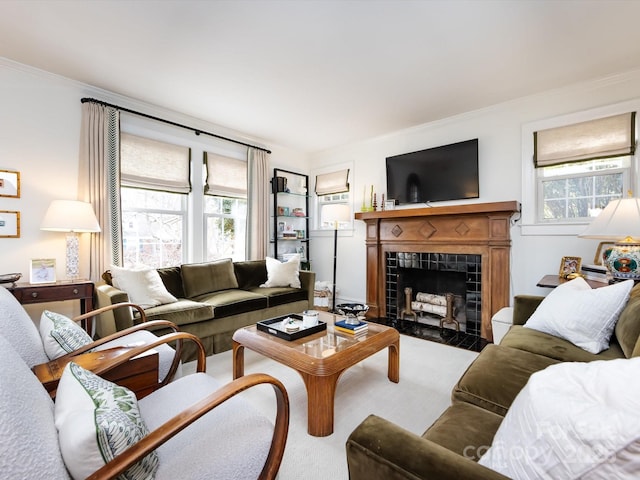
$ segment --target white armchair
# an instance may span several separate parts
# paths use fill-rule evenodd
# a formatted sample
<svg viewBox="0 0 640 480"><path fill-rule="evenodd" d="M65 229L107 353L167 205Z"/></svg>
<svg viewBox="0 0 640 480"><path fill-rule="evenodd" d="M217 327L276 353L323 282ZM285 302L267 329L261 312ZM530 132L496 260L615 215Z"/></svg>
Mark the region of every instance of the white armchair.
<svg viewBox="0 0 640 480"><path fill-rule="evenodd" d="M186 339L196 342L200 353L196 373L179 378L136 403L149 432L143 438L119 454L87 478L94 479L112 479L133 466L151 452L157 454L157 470L154 477L159 480L180 478L185 480L210 479L272 479L276 477L285 448L289 418L289 406L287 392L279 381L265 374L248 375L225 385L204 373L205 357L201 342L190 334L179 332L161 337L158 342ZM56 415L63 409L62 403L74 395L63 398L64 383L68 377L63 377L55 405L22 358L5 338L0 335L0 421L0 470L3 478L20 478L56 480L70 478L68 465L74 455L86 453L66 450L63 457L60 444L67 442L60 438L63 430ZM272 385L276 398L276 415L273 423L236 395L246 389L261 384ZM133 356L157 345L149 345L132 349Z"/></svg>

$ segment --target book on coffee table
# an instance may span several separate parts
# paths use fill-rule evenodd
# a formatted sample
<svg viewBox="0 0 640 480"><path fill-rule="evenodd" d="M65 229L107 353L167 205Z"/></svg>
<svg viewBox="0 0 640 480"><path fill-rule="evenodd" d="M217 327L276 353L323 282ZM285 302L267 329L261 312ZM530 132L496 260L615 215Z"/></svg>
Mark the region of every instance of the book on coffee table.
<svg viewBox="0 0 640 480"><path fill-rule="evenodd" d="M358 324L354 324L346 323L348 320L344 319L335 322L335 328L341 331L345 331L348 333L356 333L364 331L368 328L368 323L360 320L358 320Z"/></svg>

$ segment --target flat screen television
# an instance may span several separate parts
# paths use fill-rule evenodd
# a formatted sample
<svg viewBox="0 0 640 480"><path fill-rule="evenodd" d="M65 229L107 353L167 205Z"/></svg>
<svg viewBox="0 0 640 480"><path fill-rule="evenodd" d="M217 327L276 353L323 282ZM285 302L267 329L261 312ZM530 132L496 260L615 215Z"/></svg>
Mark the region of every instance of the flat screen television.
<svg viewBox="0 0 640 480"><path fill-rule="evenodd" d="M387 198L395 200L397 204L423 203L450 200L479 198L478 147L478 139L465 141L386 158L386 164Z"/></svg>

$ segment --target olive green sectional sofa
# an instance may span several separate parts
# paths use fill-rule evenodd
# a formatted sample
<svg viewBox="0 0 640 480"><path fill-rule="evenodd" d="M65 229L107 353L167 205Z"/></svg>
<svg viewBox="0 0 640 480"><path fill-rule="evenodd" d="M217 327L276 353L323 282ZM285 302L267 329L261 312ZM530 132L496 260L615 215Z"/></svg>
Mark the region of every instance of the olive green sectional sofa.
<svg viewBox="0 0 640 480"><path fill-rule="evenodd" d="M346 447L349 475L352 480L427 479L501 479L509 478L477 462L492 444L500 427L520 392L530 393L532 382L525 388L534 373L539 372L535 377L560 369L616 365L611 362L593 362L597 360L610 360L614 362L640 356L640 285L633 287L627 301L622 303L608 349L596 354L587 351L562 338L524 326L545 297L522 295L514 297L513 310L513 325L498 345L491 344L484 348L456 384L452 392L452 405L420 436L375 415L370 415L355 429L347 440ZM554 475L535 475L536 478L555 478ZM529 445L517 445L524 450ZM553 392L536 392L543 395ZM567 388L573 387L568 380ZM549 403L555 404L552 396ZM632 359L623 362L636 362ZM604 477L613 478L610 474Z"/></svg>
<svg viewBox="0 0 640 480"><path fill-rule="evenodd" d="M313 307L315 272L299 270L300 289L288 286L261 287L268 279L266 260L233 262L229 259L157 269L162 283L170 295L174 297L171 302L143 308L148 320L163 319L173 322L183 331L196 335L202 340L208 355L228 350L232 347L232 334L239 328L267 319L291 313L298 313ZM126 308L112 314L103 314L96 333L100 337L126 328L139 322L139 318ZM99 307L131 300L127 292L113 286L111 271L103 273L104 283L96 286ZM186 361L194 359L195 350L186 343L182 357Z"/></svg>

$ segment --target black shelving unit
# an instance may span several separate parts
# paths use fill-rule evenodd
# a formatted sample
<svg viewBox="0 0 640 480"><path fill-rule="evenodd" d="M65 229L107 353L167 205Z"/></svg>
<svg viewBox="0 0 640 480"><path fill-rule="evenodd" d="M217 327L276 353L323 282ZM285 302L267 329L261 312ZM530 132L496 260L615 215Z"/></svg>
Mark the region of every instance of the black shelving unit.
<svg viewBox="0 0 640 480"><path fill-rule="evenodd" d="M271 181L273 198L272 211L273 222L272 233L273 255L281 261L287 260L289 254L301 253L301 269L310 269L309 234L310 219L309 214L309 176L303 174L274 167L273 177Z"/></svg>

